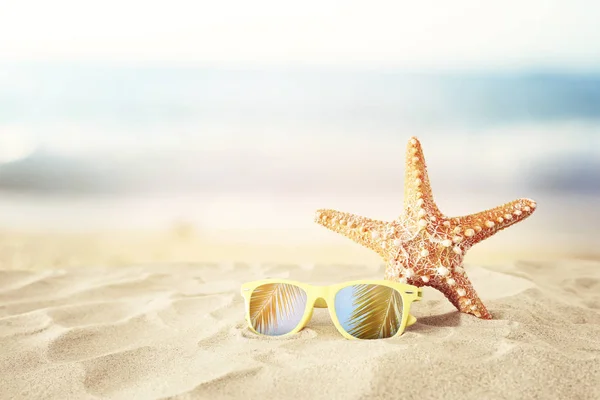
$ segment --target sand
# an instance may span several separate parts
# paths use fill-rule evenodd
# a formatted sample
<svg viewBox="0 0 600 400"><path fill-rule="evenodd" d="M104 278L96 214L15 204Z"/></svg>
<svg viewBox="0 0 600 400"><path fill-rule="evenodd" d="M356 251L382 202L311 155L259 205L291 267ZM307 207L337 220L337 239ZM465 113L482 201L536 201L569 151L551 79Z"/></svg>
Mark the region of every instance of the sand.
<svg viewBox="0 0 600 400"><path fill-rule="evenodd" d="M358 278L381 277L384 271L380 265L338 265L241 263L136 265L127 267L0 271L0 399L225 399L229 398L318 399L436 398L453 399L549 399L600 399L600 263L596 261L566 260L551 262L514 262L487 268L467 264L468 273L495 319L489 322L456 312L440 293L426 287L424 301L412 307L418 322L397 339L362 341L350 341L339 336L325 309L317 310L307 328L291 339L259 338L247 330L243 317L243 301L238 291L241 282L268 277L287 277L314 283L329 283Z"/></svg>

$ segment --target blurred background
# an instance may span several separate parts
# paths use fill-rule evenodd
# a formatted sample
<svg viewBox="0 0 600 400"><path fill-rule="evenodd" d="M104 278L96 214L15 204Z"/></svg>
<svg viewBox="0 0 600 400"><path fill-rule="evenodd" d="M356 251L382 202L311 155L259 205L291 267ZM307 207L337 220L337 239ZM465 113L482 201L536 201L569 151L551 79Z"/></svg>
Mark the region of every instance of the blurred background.
<svg viewBox="0 0 600 400"><path fill-rule="evenodd" d="M94 2L26 0L0 3L0 268L37 268L175 261L288 262L380 262L377 255L313 223L316 208L334 208L380 219L393 219L402 212L405 145L413 134L421 139L437 204L448 215L471 214L523 196L535 199L540 207L532 217L471 249L466 262L492 263L501 260L600 256L600 35L597 25L600 5L592 1L506 1L492 4L462 0L452 2L356 1L188 1L154 2L133 0Z"/></svg>

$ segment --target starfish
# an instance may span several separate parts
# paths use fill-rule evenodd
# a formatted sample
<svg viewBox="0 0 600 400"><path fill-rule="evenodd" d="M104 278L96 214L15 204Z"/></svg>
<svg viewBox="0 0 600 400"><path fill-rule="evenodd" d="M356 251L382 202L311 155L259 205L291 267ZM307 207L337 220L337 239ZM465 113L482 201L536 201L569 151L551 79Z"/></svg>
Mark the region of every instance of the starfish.
<svg viewBox="0 0 600 400"><path fill-rule="evenodd" d="M404 214L395 220L387 222L329 209L321 209L316 212L316 221L327 228L341 234L378 253L386 263L385 279L407 283L417 286L430 286L442 292L451 303L461 312L471 314L482 319L491 319L492 317L475 291L463 267L463 259L466 251L475 244L524 219L533 213L536 207L536 202L527 198L518 199L500 206L474 214L456 217L447 217L440 212L433 198L421 145L416 137L411 137L407 147L404 196Z"/></svg>

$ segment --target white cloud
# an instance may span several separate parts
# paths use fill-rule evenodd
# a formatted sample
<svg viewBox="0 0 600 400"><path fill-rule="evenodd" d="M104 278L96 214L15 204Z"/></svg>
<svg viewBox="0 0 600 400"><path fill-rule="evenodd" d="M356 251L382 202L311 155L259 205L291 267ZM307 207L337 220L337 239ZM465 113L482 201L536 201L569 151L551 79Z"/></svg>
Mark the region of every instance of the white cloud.
<svg viewBox="0 0 600 400"><path fill-rule="evenodd" d="M421 67L496 67L549 66L588 68L600 66L600 30L596 29L600 5L592 0L554 1L543 0L488 2L470 0L410 2L406 1L316 1L288 2L272 0L170 1L155 2L142 0L91 2L71 0L26 0L7 2L0 1L0 60L69 60L190 62L239 65L286 64L322 64Z"/></svg>

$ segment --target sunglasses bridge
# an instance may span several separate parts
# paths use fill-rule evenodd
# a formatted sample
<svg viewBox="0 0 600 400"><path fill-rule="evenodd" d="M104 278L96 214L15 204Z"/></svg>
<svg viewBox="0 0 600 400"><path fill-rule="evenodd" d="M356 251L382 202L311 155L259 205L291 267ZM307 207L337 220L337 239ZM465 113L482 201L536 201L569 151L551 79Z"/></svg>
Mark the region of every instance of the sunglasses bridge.
<svg viewBox="0 0 600 400"><path fill-rule="evenodd" d="M318 297L315 301L314 306L316 308L328 308L328 305L326 300L322 297Z"/></svg>
<svg viewBox="0 0 600 400"><path fill-rule="evenodd" d="M331 287L327 286L313 286L314 303L313 308L327 308L329 307L326 299L329 297L330 293Z"/></svg>

